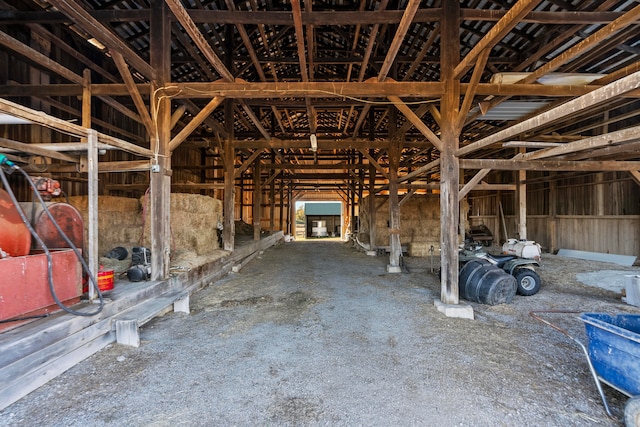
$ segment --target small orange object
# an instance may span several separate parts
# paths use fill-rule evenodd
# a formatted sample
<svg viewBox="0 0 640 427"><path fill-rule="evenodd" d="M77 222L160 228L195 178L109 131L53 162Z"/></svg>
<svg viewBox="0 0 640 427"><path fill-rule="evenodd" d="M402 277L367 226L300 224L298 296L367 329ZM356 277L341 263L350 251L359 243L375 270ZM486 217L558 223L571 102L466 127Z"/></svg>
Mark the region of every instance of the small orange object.
<svg viewBox="0 0 640 427"><path fill-rule="evenodd" d="M105 269L101 266L99 270L97 275L97 279L98 289L102 292L109 291L114 289L114 271L111 269Z"/></svg>

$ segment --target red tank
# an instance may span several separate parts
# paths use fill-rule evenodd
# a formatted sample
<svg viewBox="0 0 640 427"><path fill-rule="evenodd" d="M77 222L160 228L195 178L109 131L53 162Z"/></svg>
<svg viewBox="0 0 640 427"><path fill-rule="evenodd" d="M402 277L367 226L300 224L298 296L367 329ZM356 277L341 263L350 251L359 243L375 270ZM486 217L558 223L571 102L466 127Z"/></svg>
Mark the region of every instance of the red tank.
<svg viewBox="0 0 640 427"><path fill-rule="evenodd" d="M30 251L31 241L31 234L19 215L16 207L13 203L8 193L4 190L0 188L0 249L9 255L14 257L28 255Z"/></svg>
<svg viewBox="0 0 640 427"><path fill-rule="evenodd" d="M69 248L70 246L62 237L56 228L40 203L23 202L21 205L32 225L38 235L49 249L54 249ZM81 250L83 249L84 223L81 215L75 207L66 203L46 203L47 207L52 216L61 229L76 247Z"/></svg>

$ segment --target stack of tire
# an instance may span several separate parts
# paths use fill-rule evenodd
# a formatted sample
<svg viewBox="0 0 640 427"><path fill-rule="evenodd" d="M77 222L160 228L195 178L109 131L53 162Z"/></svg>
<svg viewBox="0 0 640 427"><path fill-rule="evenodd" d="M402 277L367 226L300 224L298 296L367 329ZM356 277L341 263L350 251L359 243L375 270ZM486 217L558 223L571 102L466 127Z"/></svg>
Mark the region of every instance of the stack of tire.
<svg viewBox="0 0 640 427"><path fill-rule="evenodd" d="M483 260L471 260L464 264L459 273L459 293L460 297L469 301L481 303L490 305L494 305L512 302L517 290L517 286L516 279L503 270L488 262Z"/></svg>

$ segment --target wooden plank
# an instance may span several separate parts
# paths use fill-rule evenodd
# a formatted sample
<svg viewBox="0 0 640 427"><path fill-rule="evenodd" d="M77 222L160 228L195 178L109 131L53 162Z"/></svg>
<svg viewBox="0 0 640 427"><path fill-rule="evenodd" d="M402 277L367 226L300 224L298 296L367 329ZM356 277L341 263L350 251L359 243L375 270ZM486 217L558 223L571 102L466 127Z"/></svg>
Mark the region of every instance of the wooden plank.
<svg viewBox="0 0 640 427"><path fill-rule="evenodd" d="M113 342L115 338L113 334L106 334L90 342L86 345L67 353L65 357L48 361L50 362L40 366L40 368L21 377L19 382L12 384L8 387L0 390L0 410L8 406L74 366L81 361L89 357Z"/></svg>
<svg viewBox="0 0 640 427"><path fill-rule="evenodd" d="M551 160L519 160L497 159L460 159L460 167L464 169L483 169L487 168L497 170L527 170L550 171L635 171L640 170L640 161L573 161Z"/></svg>
<svg viewBox="0 0 640 427"><path fill-rule="evenodd" d="M472 143L458 150L456 154L462 156L527 131L560 119L572 114L577 110L582 110L601 103L630 91L640 88L640 71L639 71L580 97L567 102L552 109L503 130L497 132L478 141Z"/></svg>
<svg viewBox="0 0 640 427"><path fill-rule="evenodd" d="M612 132L597 136L586 138L576 141L567 143L547 149L523 154L521 158L526 159L539 159L557 156L591 149L604 147L617 144L640 141L640 126L636 126L629 128Z"/></svg>

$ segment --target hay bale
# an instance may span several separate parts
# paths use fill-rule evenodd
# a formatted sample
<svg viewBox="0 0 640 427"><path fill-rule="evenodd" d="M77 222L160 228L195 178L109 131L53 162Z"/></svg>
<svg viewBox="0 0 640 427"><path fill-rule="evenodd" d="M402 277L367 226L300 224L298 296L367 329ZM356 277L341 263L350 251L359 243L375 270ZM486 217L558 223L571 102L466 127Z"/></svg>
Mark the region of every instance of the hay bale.
<svg viewBox="0 0 640 427"><path fill-rule="evenodd" d="M198 255L211 255L218 247L217 230L217 222L222 220L222 202L211 197L194 194L172 193L170 202L171 212L171 219L170 224L171 230L172 250L194 252ZM150 246L151 228L150 209L146 209L143 245ZM146 203L143 197L141 203Z"/></svg>

